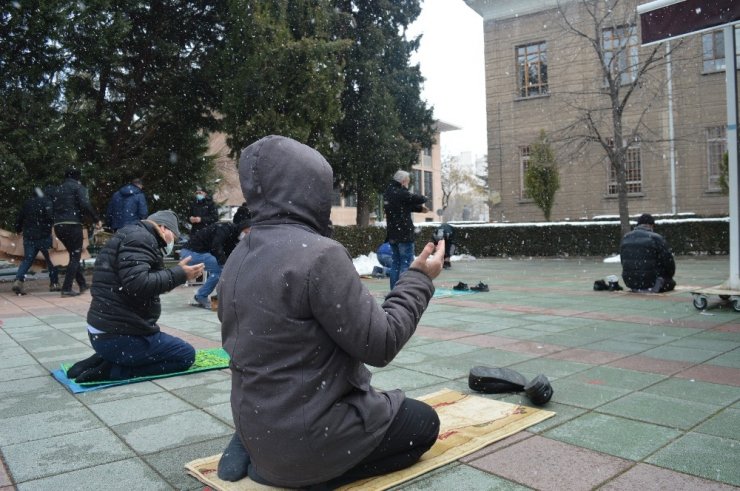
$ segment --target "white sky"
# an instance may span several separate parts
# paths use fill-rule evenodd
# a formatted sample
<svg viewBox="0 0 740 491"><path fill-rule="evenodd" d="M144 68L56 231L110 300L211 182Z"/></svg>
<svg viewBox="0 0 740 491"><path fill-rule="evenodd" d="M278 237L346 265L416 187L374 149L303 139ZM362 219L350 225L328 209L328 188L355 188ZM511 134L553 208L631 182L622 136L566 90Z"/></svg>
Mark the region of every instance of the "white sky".
<svg viewBox="0 0 740 491"><path fill-rule="evenodd" d="M483 30L482 18L461 0L423 0L421 13L416 22L409 27L408 33L409 37L423 34L419 49L411 61L419 64L425 80L421 96L434 108L434 117L464 129L441 134L442 156L455 155L470 150L477 158L487 153L486 140L485 87L484 71Z"/></svg>

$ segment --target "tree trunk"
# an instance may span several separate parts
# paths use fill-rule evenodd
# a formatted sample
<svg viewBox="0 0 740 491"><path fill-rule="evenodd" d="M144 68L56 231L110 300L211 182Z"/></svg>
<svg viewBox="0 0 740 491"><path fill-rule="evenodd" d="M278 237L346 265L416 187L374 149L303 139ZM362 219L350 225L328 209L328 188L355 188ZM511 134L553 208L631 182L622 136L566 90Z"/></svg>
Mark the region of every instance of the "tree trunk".
<svg viewBox="0 0 740 491"><path fill-rule="evenodd" d="M359 186L357 192L357 206L356 225L362 227L367 227L369 224L369 217L372 204L370 200L372 193L367 193L362 186Z"/></svg>

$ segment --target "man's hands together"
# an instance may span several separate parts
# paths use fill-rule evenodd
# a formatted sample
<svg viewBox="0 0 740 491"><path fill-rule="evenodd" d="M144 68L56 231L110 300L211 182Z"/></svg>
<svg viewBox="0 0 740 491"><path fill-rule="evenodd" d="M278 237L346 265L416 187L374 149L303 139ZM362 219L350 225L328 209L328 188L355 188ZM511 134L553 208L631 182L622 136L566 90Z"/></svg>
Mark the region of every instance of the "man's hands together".
<svg viewBox="0 0 740 491"><path fill-rule="evenodd" d="M187 264L191 261L191 256L188 256L179 261L178 265L182 267L186 274L187 280L190 281L195 280L203 274L205 266L204 263L200 263L191 266Z"/></svg>
<svg viewBox="0 0 740 491"><path fill-rule="evenodd" d="M431 242L427 243L423 250L410 266L410 268L416 269L422 271L432 279L436 278L442 270L444 258L445 246L445 240L439 240L436 246Z"/></svg>

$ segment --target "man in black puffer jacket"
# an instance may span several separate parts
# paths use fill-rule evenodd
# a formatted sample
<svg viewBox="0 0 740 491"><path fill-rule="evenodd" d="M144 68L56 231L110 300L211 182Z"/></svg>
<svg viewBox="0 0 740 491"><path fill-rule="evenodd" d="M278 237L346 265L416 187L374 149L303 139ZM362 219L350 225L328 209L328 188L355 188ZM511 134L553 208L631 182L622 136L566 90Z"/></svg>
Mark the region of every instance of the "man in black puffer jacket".
<svg viewBox="0 0 740 491"><path fill-rule="evenodd" d="M651 214L643 214L638 219L636 228L623 237L620 247L620 254L622 266L622 276L627 287L635 291L645 291L649 290L655 293L670 291L675 288L676 283L673 279L675 272L675 263L673 255L663 237L653 231L655 222Z"/></svg>
<svg viewBox="0 0 740 491"><path fill-rule="evenodd" d="M89 216L95 223L96 228L102 228L102 223L89 201L87 188L80 183L81 173L79 169L71 168L65 172L65 179L60 185L50 187L47 194L52 199L54 216L54 232L69 253L69 261L61 291L61 296L66 297L76 296L88 289L85 278L80 269L80 263L83 245L83 221L84 215ZM71 289L76 279L80 292Z"/></svg>
<svg viewBox="0 0 740 491"><path fill-rule="evenodd" d="M170 209L153 213L147 219L121 228L105 245L96 258L92 287L92 301L87 315L88 331L92 346L96 353L89 358L73 365L66 373L69 378L81 382L122 379L182 371L188 369L194 360L195 350L185 341L160 331L157 321L161 312L160 295L202 275L204 264L189 265L190 258L185 258L172 268L165 269L164 256L171 253L174 242L179 235L177 216Z"/></svg>

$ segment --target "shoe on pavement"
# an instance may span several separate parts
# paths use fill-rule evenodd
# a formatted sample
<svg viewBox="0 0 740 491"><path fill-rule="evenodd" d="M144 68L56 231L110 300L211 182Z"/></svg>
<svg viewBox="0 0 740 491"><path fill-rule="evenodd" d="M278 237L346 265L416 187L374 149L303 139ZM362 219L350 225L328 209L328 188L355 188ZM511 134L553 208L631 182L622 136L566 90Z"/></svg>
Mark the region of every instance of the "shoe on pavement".
<svg viewBox="0 0 740 491"><path fill-rule="evenodd" d="M80 293L72 290L67 291L63 290L61 292L61 297L75 297L80 295Z"/></svg>
<svg viewBox="0 0 740 491"><path fill-rule="evenodd" d="M469 288L467 284L462 282L459 282L457 285L453 286L453 290L462 291L467 291L470 289Z"/></svg>
<svg viewBox="0 0 740 491"><path fill-rule="evenodd" d="M194 296L194 302L195 300L194 306L199 307L210 310L211 308L210 301L206 298L202 297Z"/></svg>
<svg viewBox="0 0 740 491"><path fill-rule="evenodd" d="M52 292L57 292L61 291L61 288L59 284L57 283L51 283L50 286L49 291Z"/></svg>
<svg viewBox="0 0 740 491"><path fill-rule="evenodd" d="M24 289L24 282L20 280L15 280L12 287L12 291L17 295L25 295L26 293Z"/></svg>
<svg viewBox="0 0 740 491"><path fill-rule="evenodd" d="M471 289L469 290L480 292L489 292L489 288L488 285L481 282L479 282L479 284L469 288Z"/></svg>

